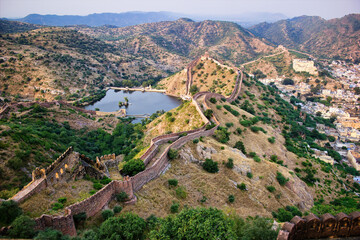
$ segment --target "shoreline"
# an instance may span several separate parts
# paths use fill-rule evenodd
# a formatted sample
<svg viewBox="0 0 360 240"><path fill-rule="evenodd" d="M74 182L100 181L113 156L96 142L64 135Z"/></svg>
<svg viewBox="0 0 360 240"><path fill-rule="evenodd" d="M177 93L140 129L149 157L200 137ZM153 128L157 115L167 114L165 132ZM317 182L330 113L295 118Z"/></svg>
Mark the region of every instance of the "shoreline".
<svg viewBox="0 0 360 240"><path fill-rule="evenodd" d="M154 92L165 93L166 95L166 90L162 90L149 88L148 87L144 88L135 88L119 87L111 87L107 88L107 90L111 89L115 90L128 91L135 91L150 92Z"/></svg>

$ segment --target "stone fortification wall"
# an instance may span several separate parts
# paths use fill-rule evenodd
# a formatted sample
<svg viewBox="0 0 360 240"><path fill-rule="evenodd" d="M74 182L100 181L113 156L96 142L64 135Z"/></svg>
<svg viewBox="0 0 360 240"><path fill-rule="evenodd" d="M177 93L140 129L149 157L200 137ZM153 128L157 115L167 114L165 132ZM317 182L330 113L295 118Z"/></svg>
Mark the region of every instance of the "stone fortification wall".
<svg viewBox="0 0 360 240"><path fill-rule="evenodd" d="M60 169L64 169L62 171L63 173L66 168L67 160L67 156L73 151L72 147L70 147L59 157L49 166L44 170L39 170L37 169L33 171L32 177L32 181L27 185L20 191L11 198L13 200L19 203L25 200L36 193L40 192L48 186L58 181L62 174Z"/></svg>
<svg viewBox="0 0 360 240"><path fill-rule="evenodd" d="M35 219L36 225L36 230L43 230L50 227L57 230L61 231L63 234L67 234L72 236L76 235L76 231L73 216L80 213L85 212L87 217L93 216L100 211L114 198L115 194L119 193L123 191L127 193L130 199L134 198L133 190L132 189L132 185L130 181L112 181L103 188L96 193L90 197L80 202L67 207L63 216L57 216L43 215L40 217Z"/></svg>
<svg viewBox="0 0 360 240"><path fill-rule="evenodd" d="M57 216L43 215L39 218L36 218L35 221L36 225L35 226L36 230L43 230L47 228L52 228L60 231L64 234L72 236L76 236L76 231L75 224L73 219L73 215L71 214L71 210L67 209L64 211L66 211L65 216Z"/></svg>
<svg viewBox="0 0 360 240"><path fill-rule="evenodd" d="M93 216L104 208L103 207L109 203L116 193L123 191L127 193L132 203L136 199L134 192L142 188L143 185L160 175L165 170L169 163L168 152L171 148L178 149L187 142L199 137L213 135L219 124L214 115L213 118L217 125L209 130L205 130L209 122L206 118L204 126L198 129L165 135L157 137L152 140L150 148L145 152L141 158L148 164L156 154L158 150L158 146L169 141L175 141L168 146L158 159L154 163L154 164L136 175L123 181L113 181L92 196L80 202L67 207L63 216L55 216L43 215L35 220L37 229L42 230L46 228L51 227L69 235L76 235L75 225L73 219L73 215L85 212L88 218ZM59 170L66 168L66 158L72 151L71 147L45 170L46 176L43 181L47 181L49 177L56 176ZM209 93L198 94L199 97L205 95L203 102L203 107L207 109L206 99L213 95ZM194 102L202 118L205 118L198 103ZM188 86L191 86L191 71L188 75ZM198 59L191 63L188 69L197 64ZM234 97L241 91L236 87ZM79 155L80 158L87 161L86 157ZM113 155L104 158L113 158ZM239 82L239 76L237 82L237 87ZM43 188L41 184L38 188Z"/></svg>
<svg viewBox="0 0 360 240"><path fill-rule="evenodd" d="M354 212L348 215L343 213L340 213L335 216L327 213L319 217L313 214L311 214L303 218L296 216L289 222L286 222L283 226L278 235L277 240L298 240L311 239L324 238L349 237L360 236L360 212Z"/></svg>

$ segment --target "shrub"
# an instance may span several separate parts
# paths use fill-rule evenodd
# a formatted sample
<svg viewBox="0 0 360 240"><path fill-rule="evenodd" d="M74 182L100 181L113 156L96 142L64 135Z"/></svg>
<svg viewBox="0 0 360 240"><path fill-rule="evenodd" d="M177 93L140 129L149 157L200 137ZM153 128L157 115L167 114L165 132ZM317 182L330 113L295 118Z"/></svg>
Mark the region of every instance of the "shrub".
<svg viewBox="0 0 360 240"><path fill-rule="evenodd" d="M250 177L250 180L253 176L252 172L247 172L247 174L246 174L249 179Z"/></svg>
<svg viewBox="0 0 360 240"><path fill-rule="evenodd" d="M283 174L282 174L279 172L277 172L277 174L276 178L280 185L283 186L289 181L289 179L284 177Z"/></svg>
<svg viewBox="0 0 360 240"><path fill-rule="evenodd" d="M214 98L210 98L210 100L209 101L214 104L218 103L216 102L218 101Z"/></svg>
<svg viewBox="0 0 360 240"><path fill-rule="evenodd" d="M228 197L228 201L231 203L232 203L236 200L235 199L234 195L229 195Z"/></svg>
<svg viewBox="0 0 360 240"><path fill-rule="evenodd" d="M245 127L248 127L252 125L252 121L248 120L243 120L239 121L240 124Z"/></svg>
<svg viewBox="0 0 360 240"><path fill-rule="evenodd" d="M118 206L115 206L113 210L115 214L121 212L123 208L122 207L117 205Z"/></svg>
<svg viewBox="0 0 360 240"><path fill-rule="evenodd" d="M222 107L221 105L216 105L216 107L219 111Z"/></svg>
<svg viewBox="0 0 360 240"><path fill-rule="evenodd" d="M254 152L250 152L249 155L249 156L253 158L258 155Z"/></svg>
<svg viewBox="0 0 360 240"><path fill-rule="evenodd" d="M185 199L187 197L187 193L185 187L181 186L180 186L176 188L175 193L176 191L176 196L181 199Z"/></svg>
<svg viewBox="0 0 360 240"><path fill-rule="evenodd" d="M232 158L228 158L228 160L225 165L227 168L232 169L234 166L233 159Z"/></svg>
<svg viewBox="0 0 360 240"><path fill-rule="evenodd" d="M210 119L212 117L213 113L214 112L210 109L208 109L204 111L204 114L206 118Z"/></svg>
<svg viewBox="0 0 360 240"><path fill-rule="evenodd" d="M169 186L175 186L175 188L178 184L178 180L176 179L169 179L168 182Z"/></svg>
<svg viewBox="0 0 360 240"><path fill-rule="evenodd" d="M244 154L246 154L246 151L244 145L242 141L237 141L235 144L234 148L237 148L239 150Z"/></svg>
<svg viewBox="0 0 360 240"><path fill-rule="evenodd" d="M197 144L199 141L199 139L194 139L193 142L195 144Z"/></svg>
<svg viewBox="0 0 360 240"><path fill-rule="evenodd" d="M234 124L229 122L229 123L224 124L227 125L225 126L229 128L233 126Z"/></svg>
<svg viewBox="0 0 360 240"><path fill-rule="evenodd" d="M214 131L214 136L216 139L217 140L221 143L227 143L229 140L230 131L229 133L226 128L222 127L218 127L218 129Z"/></svg>
<svg viewBox="0 0 360 240"><path fill-rule="evenodd" d="M103 185L97 182L93 183L93 188L97 190L100 190L103 186Z"/></svg>
<svg viewBox="0 0 360 240"><path fill-rule="evenodd" d="M213 161L212 159L206 159L204 163L203 164L203 169L208 172L211 173L215 173L219 171L218 167L218 163Z"/></svg>
<svg viewBox="0 0 360 240"><path fill-rule="evenodd" d="M242 134L242 129L241 128L237 128L236 131L238 134Z"/></svg>
<svg viewBox="0 0 360 240"><path fill-rule="evenodd" d="M63 204L57 202L53 204L52 205L52 210L56 211L63 208L64 207Z"/></svg>
<svg viewBox="0 0 360 240"><path fill-rule="evenodd" d="M268 138L268 141L273 144L274 142L275 144L275 137L270 137L272 138Z"/></svg>
<svg viewBox="0 0 360 240"><path fill-rule="evenodd" d="M41 230L35 238L37 240L64 240L66 239L60 231L49 228L42 231Z"/></svg>
<svg viewBox="0 0 360 240"><path fill-rule="evenodd" d="M107 210L103 210L101 214L104 221L108 219L109 218L114 216L114 212L112 210L108 209Z"/></svg>
<svg viewBox="0 0 360 240"><path fill-rule="evenodd" d="M278 159L277 155L272 155L271 154L270 159L272 162L277 162Z"/></svg>
<svg viewBox="0 0 360 240"><path fill-rule="evenodd" d="M237 117L238 116L240 115L239 112L233 109L228 105L224 105L224 108L232 114Z"/></svg>
<svg viewBox="0 0 360 240"><path fill-rule="evenodd" d="M104 178L100 180L100 183L104 185L106 185L112 181L113 180L105 176Z"/></svg>
<svg viewBox="0 0 360 240"><path fill-rule="evenodd" d="M123 191L121 192L115 196L117 201L120 202L125 202L128 198L128 196L126 192Z"/></svg>
<svg viewBox="0 0 360 240"><path fill-rule="evenodd" d="M173 203L170 208L171 213L177 213L179 210L179 203Z"/></svg>
<svg viewBox="0 0 360 240"><path fill-rule="evenodd" d="M244 183L240 183L242 184L237 184L237 188L239 188L241 190L246 190L247 188L246 189L246 184Z"/></svg>
<svg viewBox="0 0 360 240"><path fill-rule="evenodd" d="M140 172L144 170L145 168L144 162L140 159L132 159L130 160L124 164L122 171L123 174L126 175L133 176Z"/></svg>
<svg viewBox="0 0 360 240"><path fill-rule="evenodd" d="M273 192L276 190L274 186L266 186L266 188L268 191L272 193Z"/></svg>
<svg viewBox="0 0 360 240"><path fill-rule="evenodd" d="M64 204L67 200L67 198L66 197L62 197L58 199L58 202L62 204Z"/></svg>
<svg viewBox="0 0 360 240"><path fill-rule="evenodd" d="M260 157L256 156L253 158L255 162L261 162L261 161Z"/></svg>
<svg viewBox="0 0 360 240"><path fill-rule="evenodd" d="M176 150L172 148L170 148L167 155L168 155L169 159L172 160L178 158L178 157L179 153L178 155L178 150Z"/></svg>

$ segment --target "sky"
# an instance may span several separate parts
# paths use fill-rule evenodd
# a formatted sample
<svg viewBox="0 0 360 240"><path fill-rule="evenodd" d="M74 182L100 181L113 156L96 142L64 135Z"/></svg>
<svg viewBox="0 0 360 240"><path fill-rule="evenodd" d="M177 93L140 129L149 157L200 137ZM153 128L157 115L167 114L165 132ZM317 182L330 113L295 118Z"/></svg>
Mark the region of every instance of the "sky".
<svg viewBox="0 0 360 240"><path fill-rule="evenodd" d="M117 13L129 11L167 11L186 14L199 15L234 15L251 12L260 12L281 13L289 17L304 15L320 16L327 19L338 18L350 13L360 13L360 0L0 0L0 18L20 18L32 13L45 14L72 15L87 15L93 13L101 13L106 12Z"/></svg>

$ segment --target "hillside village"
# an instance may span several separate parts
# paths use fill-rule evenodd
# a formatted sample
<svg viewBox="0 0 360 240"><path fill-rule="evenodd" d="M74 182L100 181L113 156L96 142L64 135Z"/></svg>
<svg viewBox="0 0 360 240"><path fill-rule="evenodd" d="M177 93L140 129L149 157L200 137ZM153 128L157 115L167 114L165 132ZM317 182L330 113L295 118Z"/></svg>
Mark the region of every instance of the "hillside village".
<svg viewBox="0 0 360 240"><path fill-rule="evenodd" d="M325 68L342 87L341 89L336 89L322 85L318 91L312 91L312 85L305 82L299 82L295 84L284 85L285 76L272 79L265 78L260 80L263 84L270 85L274 85L283 92L283 96L289 103L291 96L305 100L295 104L303 111L308 114L320 116L327 119L334 119L335 129L318 123L316 129L321 133L334 137L335 141L331 144L342 156L342 160L357 169L360 169L360 146L353 144L360 141L360 120L359 116L360 110L360 89L359 91L360 83L360 64L347 63L343 61L332 61L330 65ZM305 72L312 75L318 75L318 70L314 65L313 60L294 59L293 63L293 67L296 72ZM316 155L322 160L334 164L334 160L327 153L316 150ZM320 99L326 99L331 102L317 101L309 101L309 97L316 97Z"/></svg>

